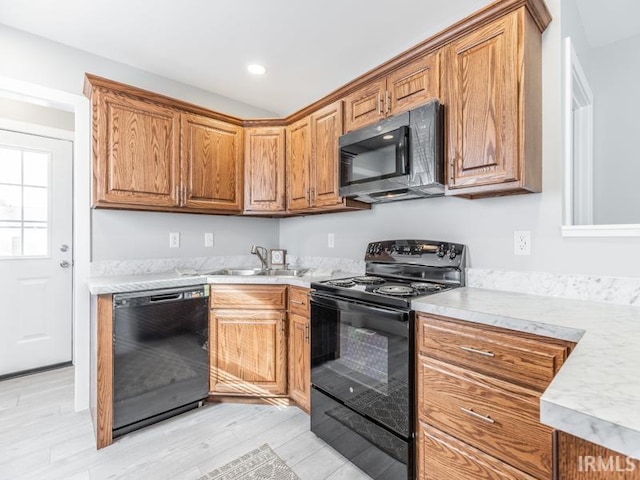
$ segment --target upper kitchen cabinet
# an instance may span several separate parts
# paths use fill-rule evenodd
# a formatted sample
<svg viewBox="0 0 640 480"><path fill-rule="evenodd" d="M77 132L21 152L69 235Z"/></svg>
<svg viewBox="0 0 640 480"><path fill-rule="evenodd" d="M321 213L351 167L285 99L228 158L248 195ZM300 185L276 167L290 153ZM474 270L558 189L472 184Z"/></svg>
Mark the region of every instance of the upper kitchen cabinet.
<svg viewBox="0 0 640 480"><path fill-rule="evenodd" d="M287 127L287 210L292 213L314 213L324 211L367 209L370 205L339 197L339 171L340 165L338 140L343 131L343 114L342 101L337 101L318 110Z"/></svg>
<svg viewBox="0 0 640 480"><path fill-rule="evenodd" d="M113 91L95 88L91 95L93 114L93 201L95 206L106 206L122 204L157 207L178 207L180 200L179 142L180 138L180 113L174 109Z"/></svg>
<svg viewBox="0 0 640 480"><path fill-rule="evenodd" d="M223 211L238 213L242 211L243 186L242 182L243 146L243 127L216 120L200 115L182 114L181 123L182 130L181 139L182 203L184 207L202 210Z"/></svg>
<svg viewBox="0 0 640 480"><path fill-rule="evenodd" d="M339 195L339 169L338 140L343 131L343 115L342 102L336 102L316 112L311 115L312 160L311 179L311 199L313 207L326 207L340 204L342 200Z"/></svg>
<svg viewBox="0 0 640 480"><path fill-rule="evenodd" d="M306 117L288 126L286 131L287 135L286 167L287 175L287 209L291 211L308 209L311 205L310 168L311 170L311 131L310 118Z"/></svg>
<svg viewBox="0 0 640 480"><path fill-rule="evenodd" d="M285 127L255 127L246 129L244 133L245 139L245 212L254 213L270 213L285 212L286 208L285 179Z"/></svg>
<svg viewBox="0 0 640 480"><path fill-rule="evenodd" d="M444 91L447 129L447 194L474 197L532 192L540 192L541 185L541 29L524 6L463 36L446 47L445 69L447 81Z"/></svg>
<svg viewBox="0 0 640 480"><path fill-rule="evenodd" d="M84 94L92 99L93 125L93 205L99 207L208 213L238 213L242 212L243 188L242 178L243 130L240 120L225 116L174 99L87 74Z"/></svg>
<svg viewBox="0 0 640 480"><path fill-rule="evenodd" d="M390 73L385 77L376 81L369 83L347 96L345 100L345 131L351 131L376 122L385 117L400 113L427 102L440 96L440 56L438 51L418 58Z"/></svg>

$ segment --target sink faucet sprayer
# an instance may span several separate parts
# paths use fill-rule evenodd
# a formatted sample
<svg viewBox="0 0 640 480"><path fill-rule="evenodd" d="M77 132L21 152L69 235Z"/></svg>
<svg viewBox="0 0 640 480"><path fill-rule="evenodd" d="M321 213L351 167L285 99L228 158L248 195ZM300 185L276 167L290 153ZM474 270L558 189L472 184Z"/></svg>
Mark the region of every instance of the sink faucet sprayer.
<svg viewBox="0 0 640 480"><path fill-rule="evenodd" d="M262 266L263 269L266 270L270 267L267 261L267 249L263 247L255 245L254 244L251 248L251 254L255 255L260 259Z"/></svg>

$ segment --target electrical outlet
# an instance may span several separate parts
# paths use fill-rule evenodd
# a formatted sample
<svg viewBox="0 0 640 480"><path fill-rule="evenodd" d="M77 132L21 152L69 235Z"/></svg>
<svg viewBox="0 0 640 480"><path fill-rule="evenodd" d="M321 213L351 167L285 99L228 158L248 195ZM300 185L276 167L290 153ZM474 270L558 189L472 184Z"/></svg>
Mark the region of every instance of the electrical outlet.
<svg viewBox="0 0 640 480"><path fill-rule="evenodd" d="M531 238L530 231L514 231L514 255L531 255Z"/></svg>
<svg viewBox="0 0 640 480"><path fill-rule="evenodd" d="M210 248L214 246L214 234L210 232L204 234L204 245L206 248Z"/></svg>
<svg viewBox="0 0 640 480"><path fill-rule="evenodd" d="M180 246L180 236L179 232L171 232L169 235L169 247L172 248L179 248Z"/></svg>
<svg viewBox="0 0 640 480"><path fill-rule="evenodd" d="M327 242L328 249L329 248L334 248L335 244L335 237L334 233L328 233Z"/></svg>

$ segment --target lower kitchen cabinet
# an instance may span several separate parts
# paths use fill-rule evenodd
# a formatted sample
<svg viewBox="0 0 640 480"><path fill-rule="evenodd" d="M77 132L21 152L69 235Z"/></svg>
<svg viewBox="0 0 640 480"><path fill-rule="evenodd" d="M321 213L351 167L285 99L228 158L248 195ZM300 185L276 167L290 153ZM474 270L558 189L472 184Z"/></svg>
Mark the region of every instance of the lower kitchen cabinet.
<svg viewBox="0 0 640 480"><path fill-rule="evenodd" d="M250 285L216 285L211 288L211 305L209 330L210 380L210 390L213 395L238 395L256 397L284 396L287 392L286 286Z"/></svg>
<svg viewBox="0 0 640 480"><path fill-rule="evenodd" d="M463 479L484 480L534 480L536 478L514 468L507 464L425 423L419 422L418 435L419 480L459 480Z"/></svg>
<svg viewBox="0 0 640 480"><path fill-rule="evenodd" d="M289 397L302 409L308 413L310 412L310 324L308 298L309 289L289 286L289 373L288 377L289 389Z"/></svg>
<svg viewBox="0 0 640 480"><path fill-rule="evenodd" d="M570 353L573 343L432 315L418 314L416 324L417 354L418 479L423 480L475 479L546 480L554 479L554 460L556 456L552 429L540 423L539 398Z"/></svg>

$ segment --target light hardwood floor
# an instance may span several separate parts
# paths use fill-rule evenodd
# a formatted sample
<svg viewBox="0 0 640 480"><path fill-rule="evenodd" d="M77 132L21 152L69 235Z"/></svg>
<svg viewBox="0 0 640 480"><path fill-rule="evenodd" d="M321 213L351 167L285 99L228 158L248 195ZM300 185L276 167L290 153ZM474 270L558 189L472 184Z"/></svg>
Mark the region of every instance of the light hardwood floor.
<svg viewBox="0 0 640 480"><path fill-rule="evenodd" d="M0 382L0 480L118 480L123 479L192 480L266 443L304 480L366 480L370 478L309 432L309 417L297 408L233 404L214 404L206 406L122 437L106 449L96 451L89 411L73 412L73 369L70 367Z"/></svg>

